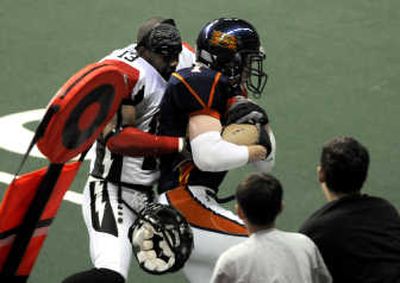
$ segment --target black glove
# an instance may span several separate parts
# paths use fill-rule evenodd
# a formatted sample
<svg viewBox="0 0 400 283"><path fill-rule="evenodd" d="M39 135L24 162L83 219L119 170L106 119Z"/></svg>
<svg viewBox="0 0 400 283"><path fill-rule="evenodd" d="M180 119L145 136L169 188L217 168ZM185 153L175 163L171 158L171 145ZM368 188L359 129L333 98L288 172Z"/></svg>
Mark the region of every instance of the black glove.
<svg viewBox="0 0 400 283"><path fill-rule="evenodd" d="M242 96L238 96L236 101L232 104L226 113L225 118L225 126L233 123L238 124L249 124L256 125L259 131L259 140L258 144L264 146L267 150L269 156L272 149L271 142L268 134L264 126L270 121L266 112L263 108L252 101Z"/></svg>
<svg viewBox="0 0 400 283"><path fill-rule="evenodd" d="M259 140L258 144L264 146L267 150L267 157L269 156L272 150L272 146L270 138L267 131L266 132L265 125L258 125L259 129Z"/></svg>
<svg viewBox="0 0 400 283"><path fill-rule="evenodd" d="M257 125L255 124L266 125L269 121L268 115L264 109L249 99L244 97L238 96L237 101L233 103L226 113L225 118L225 126L233 123L242 124L252 124Z"/></svg>

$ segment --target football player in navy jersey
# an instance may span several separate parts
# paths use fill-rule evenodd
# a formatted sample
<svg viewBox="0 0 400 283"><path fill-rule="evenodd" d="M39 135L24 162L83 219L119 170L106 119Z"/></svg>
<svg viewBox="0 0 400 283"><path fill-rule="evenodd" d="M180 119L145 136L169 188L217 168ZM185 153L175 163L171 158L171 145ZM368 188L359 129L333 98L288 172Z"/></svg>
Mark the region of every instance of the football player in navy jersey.
<svg viewBox="0 0 400 283"><path fill-rule="evenodd" d="M121 49L115 50L101 60L119 67L125 75L131 92L130 98L124 101L118 114L105 130L94 146L96 150L95 158L91 161L90 177L85 188L82 207L84 218L89 234L91 260L95 268L69 276L63 283L98 282L126 282L132 255L132 246L127 232L137 218L137 213L153 201L153 186L157 181L159 175L154 156L167 152L178 152L184 146L180 137L154 136L156 118L169 76L177 69L193 66L194 56L187 44L183 43L173 20L154 16L142 24L138 31L137 42Z"/></svg>
<svg viewBox="0 0 400 283"><path fill-rule="evenodd" d="M160 163L161 176L159 182L160 202L170 204L183 214L192 227L194 235L194 250L183 270L190 282L209 282L215 262L220 254L231 246L243 240L248 236L248 232L239 217L221 206L217 200L218 189L228 170L252 163L262 172L268 172L274 164L275 140L268 123L268 117L263 109L249 100L238 98L248 90L260 97L268 77L263 70L264 54L261 47L259 36L254 27L246 21L234 18L221 18L208 23L201 30L197 40L196 58L197 62L194 67L180 70L172 74L161 104L159 134L169 136L188 137L190 147L187 154L173 153L161 156ZM230 143L220 136L226 119L233 123L245 117L262 125L263 143L247 146ZM226 115L237 115L235 119Z"/></svg>

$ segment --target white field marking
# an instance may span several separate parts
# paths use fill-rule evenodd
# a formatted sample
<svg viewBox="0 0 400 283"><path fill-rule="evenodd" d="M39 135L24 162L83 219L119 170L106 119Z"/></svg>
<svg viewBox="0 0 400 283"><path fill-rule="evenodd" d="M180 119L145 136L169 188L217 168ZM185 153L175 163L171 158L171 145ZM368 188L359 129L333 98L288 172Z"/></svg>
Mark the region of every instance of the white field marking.
<svg viewBox="0 0 400 283"><path fill-rule="evenodd" d="M46 109L36 109L32 110L16 113L0 117L0 128L3 133L0 137L0 148L17 154L24 155L34 135L34 132L24 126L25 124L41 120L45 113ZM82 194L71 190L68 190L63 199L79 205L82 203ZM0 171L0 182L6 184L10 184L14 176L8 173ZM35 145L30 153L31 157L45 158ZM87 154L85 159L90 159L94 157L94 152L93 148Z"/></svg>
<svg viewBox="0 0 400 283"><path fill-rule="evenodd" d="M83 198L82 194L71 190L68 190L64 196L64 200L80 205L82 204L82 198ZM14 175L5 172L1 172L0 170L0 182L8 185L9 184L10 184L14 177Z"/></svg>
<svg viewBox="0 0 400 283"><path fill-rule="evenodd" d="M37 109L18 113L16 113L0 117L0 128L3 134L0 137L0 148L23 155L24 155L29 146L29 144L33 138L34 132L24 127L24 124L36 121L40 121L45 113L45 109ZM44 157L37 148L35 145L30 154L32 156L36 157L45 158Z"/></svg>
<svg viewBox="0 0 400 283"><path fill-rule="evenodd" d="M80 205L82 204L82 201L83 197L82 193L80 193L70 190L68 190L64 196L64 198L63 199L70 202Z"/></svg>
<svg viewBox="0 0 400 283"><path fill-rule="evenodd" d="M0 136L0 148L12 152L19 154L24 155L29 146L34 134L34 132L24 127L25 124L41 120L46 110L43 108L16 113L0 117L0 127L4 134ZM82 204L82 194L71 190L68 190L63 199L79 205ZM14 177L14 175L0 171L0 182L9 185ZM35 145L30 153L30 156L42 158L45 158ZM86 156L86 159L91 159L94 155L94 151L92 148Z"/></svg>
<svg viewBox="0 0 400 283"><path fill-rule="evenodd" d="M0 137L0 148L12 152L23 155L25 154L34 135L34 132L24 127L24 125L31 122L40 121L44 115L46 109L36 109L23 112L16 113L0 117L0 128L3 133ZM39 151L35 145L30 153L30 156L42 158L45 158ZM94 155L93 150L90 150L85 159L91 159Z"/></svg>
<svg viewBox="0 0 400 283"><path fill-rule="evenodd" d="M0 182L8 185L9 184L11 183L14 177L14 175L4 172L1 172L0 170Z"/></svg>

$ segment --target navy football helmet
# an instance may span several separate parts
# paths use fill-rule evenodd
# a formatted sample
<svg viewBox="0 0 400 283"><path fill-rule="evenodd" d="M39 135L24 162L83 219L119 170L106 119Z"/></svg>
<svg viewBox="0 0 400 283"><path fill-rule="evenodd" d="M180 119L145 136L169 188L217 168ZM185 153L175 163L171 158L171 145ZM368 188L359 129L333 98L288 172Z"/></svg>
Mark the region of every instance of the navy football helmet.
<svg viewBox="0 0 400 283"><path fill-rule="evenodd" d="M234 87L236 87L245 82L248 89L256 96L260 96L265 86L267 79L267 75L263 69L263 62L265 59L265 55L261 47L259 36L254 27L249 23L243 20L235 18L221 18L206 24L201 30L197 40L197 47L196 54L197 60L215 70L223 73L229 80Z"/></svg>

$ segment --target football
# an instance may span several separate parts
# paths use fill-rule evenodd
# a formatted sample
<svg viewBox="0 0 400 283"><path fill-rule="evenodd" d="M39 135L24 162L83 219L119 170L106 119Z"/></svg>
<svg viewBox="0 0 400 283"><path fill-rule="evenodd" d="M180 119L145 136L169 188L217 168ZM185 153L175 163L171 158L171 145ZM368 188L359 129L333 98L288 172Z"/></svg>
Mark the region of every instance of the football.
<svg viewBox="0 0 400 283"><path fill-rule="evenodd" d="M259 131L257 127L257 126L249 124L238 124L232 123L234 124L230 124L223 128L222 133L222 135L223 139L229 142L239 145L253 145L258 143L259 139Z"/></svg>

